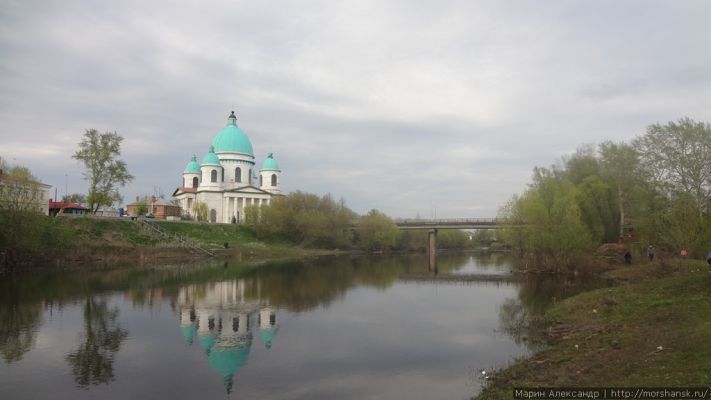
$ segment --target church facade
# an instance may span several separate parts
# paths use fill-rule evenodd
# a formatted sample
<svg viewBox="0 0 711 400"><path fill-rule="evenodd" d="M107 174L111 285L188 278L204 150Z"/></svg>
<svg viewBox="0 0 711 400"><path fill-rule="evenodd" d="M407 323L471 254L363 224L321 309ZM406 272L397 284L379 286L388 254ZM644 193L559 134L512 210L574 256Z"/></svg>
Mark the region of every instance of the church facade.
<svg viewBox="0 0 711 400"><path fill-rule="evenodd" d="M235 115L233 111L229 116L225 127L216 134L208 151L200 163L194 154L182 174L182 186L174 191L173 196L182 208L184 214L196 217L195 205L199 203L205 203L209 212L209 221L222 223L243 222L245 209L251 206L259 207L269 205L273 197L281 194L280 185L281 171L271 152L263 162L261 168L257 171L252 145L246 134L238 127Z"/></svg>

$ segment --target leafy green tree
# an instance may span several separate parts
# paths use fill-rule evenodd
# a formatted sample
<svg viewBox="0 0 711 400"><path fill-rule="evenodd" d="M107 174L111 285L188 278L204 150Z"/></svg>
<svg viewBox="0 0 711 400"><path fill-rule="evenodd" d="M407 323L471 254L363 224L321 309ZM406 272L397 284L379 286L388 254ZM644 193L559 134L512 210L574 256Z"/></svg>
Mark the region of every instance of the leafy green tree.
<svg viewBox="0 0 711 400"><path fill-rule="evenodd" d="M41 184L27 168L19 166L10 166L0 157L0 164L3 174L0 178L0 253L4 253L3 259L6 267L11 268L33 259L50 256L65 249L73 236L73 230L62 221L47 217L43 212L46 205L44 189Z"/></svg>
<svg viewBox="0 0 711 400"><path fill-rule="evenodd" d="M546 264L550 267L563 268L573 266L579 255L592 247L594 240L589 228L584 224L579 204L580 192L574 185L554 169L538 168L534 172L534 183L522 196L513 198L500 214L502 218L520 221L525 225L521 228L509 230L503 234L521 253L532 257L535 263Z"/></svg>
<svg viewBox="0 0 711 400"><path fill-rule="evenodd" d="M195 214L195 219L200 222L207 222L209 218L209 209L206 203L202 202L196 202L194 205L193 210Z"/></svg>
<svg viewBox="0 0 711 400"><path fill-rule="evenodd" d="M698 122L686 117L676 122L669 122L665 125L655 124L648 126L646 134L633 140L633 144L639 153L643 167L650 173L651 180L661 190L667 194L687 193L692 195L699 215L705 208L711 198L711 125L707 123Z"/></svg>
<svg viewBox="0 0 711 400"><path fill-rule="evenodd" d="M396 246L400 235L399 229L388 216L376 210L372 210L365 216L361 217L358 226L358 242L362 248L373 251L377 251L388 250Z"/></svg>
<svg viewBox="0 0 711 400"><path fill-rule="evenodd" d="M145 215L148 211L148 207L146 202L142 200L136 203L136 212L137 216L141 216Z"/></svg>
<svg viewBox="0 0 711 400"><path fill-rule="evenodd" d="M79 148L71 157L82 162L87 170L84 174L85 179L89 181L89 191L87 197L87 204L92 213L96 212L101 205L109 206L121 199L118 189L124 186L134 178L128 173L126 163L120 159L120 146L123 138L115 132L100 133L95 129L87 129L82 139L79 143Z"/></svg>
<svg viewBox="0 0 711 400"><path fill-rule="evenodd" d="M632 144L639 153L645 184L643 193L639 206L644 212L638 223L643 240L657 243L675 251L682 245L690 246L692 251L698 254L703 250L705 238L711 235L711 229L709 221L711 212L711 136L711 125L693 120L685 117L676 122L649 125L646 134L635 139Z"/></svg>
<svg viewBox="0 0 711 400"><path fill-rule="evenodd" d="M301 245L331 248L347 247L351 245L351 236L350 227L356 215L345 206L345 201L336 202L329 194L321 197L314 194L297 191L284 196L274 198L270 205L252 211L246 210L246 223L253 228L257 237L261 239L284 239Z"/></svg>

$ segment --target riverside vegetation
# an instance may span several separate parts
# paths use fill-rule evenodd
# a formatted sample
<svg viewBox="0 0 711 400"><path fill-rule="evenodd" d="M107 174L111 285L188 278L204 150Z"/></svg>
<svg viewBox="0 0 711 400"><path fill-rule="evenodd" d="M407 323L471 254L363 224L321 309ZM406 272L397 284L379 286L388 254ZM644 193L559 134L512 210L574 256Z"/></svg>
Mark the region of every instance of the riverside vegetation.
<svg viewBox="0 0 711 400"><path fill-rule="evenodd" d="M548 168L535 167L532 183L522 195L514 196L501 211L500 216L522 222L523 229L504 231L502 235L520 257L519 270L530 272L584 272L603 276L611 282L609 287L589 291L563 301L544 311L517 310L521 316L514 332L536 345L537 352L492 375L488 385L476 399L513 399L513 387L672 386L703 386L711 382L711 337L711 269L702 258L711 245L711 125L683 118L678 121L648 126L646 133L627 143L604 142L597 147L583 146L575 154ZM656 250L654 260L648 260L645 250L650 245ZM622 265L625 252L633 254L632 265ZM680 257L681 249L686 249L688 256Z"/></svg>
<svg viewBox="0 0 711 400"><path fill-rule="evenodd" d="M389 217L375 210L361 217L346 207L343 201L337 203L328 195L322 197L302 192L296 192L276 199L272 206L248 210L247 224L213 224L177 221L150 221L172 236L178 235L189 239L209 251L245 259L293 258L344 251L388 252L401 251L426 251L426 232L400 232ZM22 265L85 264L96 262L123 262L137 260L144 262L164 261L204 256L175 240L156 234L139 222L121 218L71 217L46 217L33 210L1 209L0 218L11 223L0 225L0 249L6 269ZM439 245L443 248L465 248L473 246L466 233L459 231L448 231L440 236Z"/></svg>

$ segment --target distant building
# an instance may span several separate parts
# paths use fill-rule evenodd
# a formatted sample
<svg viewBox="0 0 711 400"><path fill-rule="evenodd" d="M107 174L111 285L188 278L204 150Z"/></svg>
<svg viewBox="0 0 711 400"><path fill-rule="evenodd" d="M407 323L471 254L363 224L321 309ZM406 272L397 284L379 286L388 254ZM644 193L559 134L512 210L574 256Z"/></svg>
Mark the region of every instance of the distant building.
<svg viewBox="0 0 711 400"><path fill-rule="evenodd" d="M145 205L147 210L146 212L152 214L157 219L179 219L181 215L181 207L174 203L161 198L157 198L154 196L149 197L145 196L142 200L137 197L135 202L127 205L127 208L126 212L130 215L138 215L137 211L140 205Z"/></svg>
<svg viewBox="0 0 711 400"><path fill-rule="evenodd" d="M7 175L0 169L0 209L4 208L23 211L37 211L45 215L49 215L49 190L51 186L38 181L34 181L26 178L20 178L15 176Z"/></svg>
<svg viewBox="0 0 711 400"><path fill-rule="evenodd" d="M255 159L251 142L245 133L237 125L235 115L233 111L228 118L227 124L214 138L208 152L199 164L194 154L182 175L182 186L176 189L173 194L185 214L195 217L194 205L199 202L207 204L210 222L244 222L244 210L250 206L259 207L270 204L272 197L280 194L280 177L281 171L271 152L267 155L258 174L255 169Z"/></svg>
<svg viewBox="0 0 711 400"><path fill-rule="evenodd" d="M75 215L82 214L86 214L90 211L87 208L75 203L68 201L54 201L50 199L48 205L49 215L54 216L58 214L70 214Z"/></svg>

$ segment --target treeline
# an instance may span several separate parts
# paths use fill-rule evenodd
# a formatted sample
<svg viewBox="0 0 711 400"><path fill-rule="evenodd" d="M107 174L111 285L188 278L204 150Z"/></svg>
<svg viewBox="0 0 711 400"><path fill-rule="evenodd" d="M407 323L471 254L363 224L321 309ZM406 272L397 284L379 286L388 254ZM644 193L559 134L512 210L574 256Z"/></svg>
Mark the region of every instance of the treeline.
<svg viewBox="0 0 711 400"><path fill-rule="evenodd" d="M257 238L261 240L280 240L308 247L350 249L360 249L370 251L425 251L427 244L427 233L423 231L401 231L388 216L374 209L364 216L358 215L346 206L344 200L336 201L329 194L321 197L314 194L297 191L284 196L274 198L270 206L258 208L254 207L248 208L246 212L246 222L254 231ZM462 248L470 245L469 237L465 232L445 230L438 233L438 248Z"/></svg>
<svg viewBox="0 0 711 400"><path fill-rule="evenodd" d="M500 211L500 217L520 223L521 228L507 230L501 234L503 238L530 263L559 267L571 267L602 243L623 242L638 252L643 248L652 245L659 250L677 254L682 247L687 248L691 257L700 257L711 244L711 125L685 118L675 122L650 125L645 133L628 143L605 142L597 146L590 145L579 148L576 153L563 159L557 166L534 168L532 182L523 194L514 196Z"/></svg>
<svg viewBox="0 0 711 400"><path fill-rule="evenodd" d="M39 254L45 258L61 253L68 242L74 240L75 236L72 230L67 226L47 217L41 213L41 208L45 206L42 194L44 190L39 180L25 167L9 164L0 156L0 268L10 267L29 260L37 259Z"/></svg>

